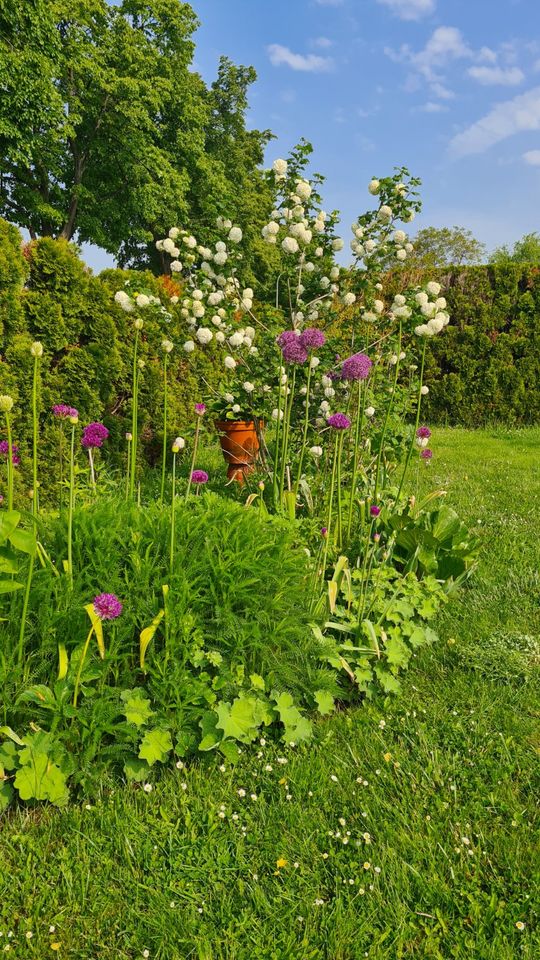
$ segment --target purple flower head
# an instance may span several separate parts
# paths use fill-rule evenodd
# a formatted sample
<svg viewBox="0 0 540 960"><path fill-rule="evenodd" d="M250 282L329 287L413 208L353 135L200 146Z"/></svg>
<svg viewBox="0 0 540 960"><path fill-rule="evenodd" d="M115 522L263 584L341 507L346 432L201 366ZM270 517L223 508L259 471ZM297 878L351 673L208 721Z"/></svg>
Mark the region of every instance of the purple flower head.
<svg viewBox="0 0 540 960"><path fill-rule="evenodd" d="M432 459L433 455L433 451L429 448L425 448L423 449L422 449L420 454L421 458L428 461Z"/></svg>
<svg viewBox="0 0 540 960"><path fill-rule="evenodd" d="M356 381L366 379L370 372L372 366L372 362L368 356L362 353L358 353L348 358L343 362L342 369L342 379L347 380Z"/></svg>
<svg viewBox="0 0 540 960"><path fill-rule="evenodd" d="M12 444L12 464L17 467L20 463L20 458L18 454L19 448L16 444ZM0 441L0 454L4 455L7 458L9 451L9 446L8 441Z"/></svg>
<svg viewBox="0 0 540 960"><path fill-rule="evenodd" d="M283 349L284 346L288 343L296 341L299 339L299 334L294 330L285 330L278 336L276 341L279 347Z"/></svg>
<svg viewBox="0 0 540 960"><path fill-rule="evenodd" d="M122 614L123 605L115 595L110 593L102 593L94 598L93 603L94 613L102 620L114 620Z"/></svg>
<svg viewBox="0 0 540 960"><path fill-rule="evenodd" d="M341 413L336 413L327 418L327 424L334 429L339 430L344 430L349 428L351 424L350 420L345 414Z"/></svg>
<svg viewBox="0 0 540 960"><path fill-rule="evenodd" d="M207 472L203 470L197 469L192 471L191 478L191 482L195 484L203 484L207 482L209 478Z"/></svg>
<svg viewBox="0 0 540 960"><path fill-rule="evenodd" d="M283 360L288 363L302 364L306 362L308 358L308 353L298 338L294 339L284 344L282 351Z"/></svg>
<svg viewBox="0 0 540 960"><path fill-rule="evenodd" d="M71 417L78 418L78 411L76 408L63 404L57 404L52 407L52 411L55 417L62 419L67 419Z"/></svg>
<svg viewBox="0 0 540 960"><path fill-rule="evenodd" d="M325 344L326 340L325 334L320 330L316 328L308 328L302 332L299 339L305 350L312 350L321 347Z"/></svg>
<svg viewBox="0 0 540 960"><path fill-rule="evenodd" d="M109 437L109 430L102 424L98 422L92 422L84 428L81 440L81 444L84 449L99 448L103 445L103 441Z"/></svg>
<svg viewBox="0 0 540 960"><path fill-rule="evenodd" d="M321 530L321 536L324 538L326 538L328 530L327 531L327 527L322 527Z"/></svg>
<svg viewBox="0 0 540 960"><path fill-rule="evenodd" d="M197 403L194 408L197 415L202 417L206 411L206 405L203 403Z"/></svg>
<svg viewBox="0 0 540 960"><path fill-rule="evenodd" d="M426 426L421 426L416 430L416 435L418 438L427 439L431 436L431 430Z"/></svg>
<svg viewBox="0 0 540 960"><path fill-rule="evenodd" d="M372 505L370 508L370 513L372 517L376 517L380 515L381 509L376 505Z"/></svg>

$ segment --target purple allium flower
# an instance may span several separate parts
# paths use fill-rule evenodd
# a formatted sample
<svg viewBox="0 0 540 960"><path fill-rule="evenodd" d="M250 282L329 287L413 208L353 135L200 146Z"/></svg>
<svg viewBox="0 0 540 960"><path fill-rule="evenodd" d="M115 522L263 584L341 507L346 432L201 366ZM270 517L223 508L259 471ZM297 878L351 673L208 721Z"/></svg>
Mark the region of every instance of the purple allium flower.
<svg viewBox="0 0 540 960"><path fill-rule="evenodd" d="M381 509L376 505L372 505L370 508L370 512L371 516L376 517L380 515Z"/></svg>
<svg viewBox="0 0 540 960"><path fill-rule="evenodd" d="M63 404L57 404L52 407L52 411L55 416L61 419L67 419L71 417L78 418L78 411L76 408Z"/></svg>
<svg viewBox="0 0 540 960"><path fill-rule="evenodd" d="M338 430L342 430L350 428L351 423L350 419L346 415L342 413L336 413L327 418L327 424L334 429Z"/></svg>
<svg viewBox="0 0 540 960"><path fill-rule="evenodd" d="M202 417L206 411L206 405L203 403L197 403L194 408L197 415Z"/></svg>
<svg viewBox="0 0 540 960"><path fill-rule="evenodd" d="M103 441L109 437L109 430L102 424L98 422L92 422L84 428L81 440L81 444L84 449L99 448L103 445Z"/></svg>
<svg viewBox="0 0 540 960"><path fill-rule="evenodd" d="M279 347L282 348L288 343L296 341L299 339L299 334L294 330L285 330L278 336L276 341Z"/></svg>
<svg viewBox="0 0 540 960"><path fill-rule="evenodd" d="M20 458L18 454L19 448L17 445L13 444L12 447L12 463L15 467L20 464ZM0 454L4 455L7 458L9 450L9 446L8 441L0 441Z"/></svg>
<svg viewBox="0 0 540 960"><path fill-rule="evenodd" d="M94 613L102 620L113 620L120 616L123 609L123 605L115 595L110 593L102 593L94 598L93 603Z"/></svg>
<svg viewBox="0 0 540 960"><path fill-rule="evenodd" d="M322 527L321 530L321 535L324 539L327 535L327 531L328 533L327 527Z"/></svg>
<svg viewBox="0 0 540 960"><path fill-rule="evenodd" d="M293 340L286 343L282 348L282 352L283 360L288 363L302 364L306 362L308 358L308 352L297 337L294 342Z"/></svg>
<svg viewBox="0 0 540 960"><path fill-rule="evenodd" d="M421 450L420 457L425 460L431 460L433 456L433 451L429 448L425 448Z"/></svg>
<svg viewBox="0 0 540 960"><path fill-rule="evenodd" d="M207 472L203 470L197 469L192 471L191 478L191 482L195 484L203 484L207 482L209 478Z"/></svg>
<svg viewBox="0 0 540 960"><path fill-rule="evenodd" d="M370 372L372 366L372 362L368 356L362 353L358 353L348 358L343 362L342 369L342 379L356 381L366 379Z"/></svg>
<svg viewBox="0 0 540 960"><path fill-rule="evenodd" d="M302 332L299 339L303 347L308 351L316 348L321 347L325 344L326 340L325 334L320 330L316 328L308 328Z"/></svg>
<svg viewBox="0 0 540 960"><path fill-rule="evenodd" d="M421 426L416 430L416 435L418 438L427 439L431 436L431 430L426 426Z"/></svg>
<svg viewBox="0 0 540 960"><path fill-rule="evenodd" d="M378 533L375 533L373 539L375 540L373 541L377 543L380 541L381 537L382 536Z"/></svg>

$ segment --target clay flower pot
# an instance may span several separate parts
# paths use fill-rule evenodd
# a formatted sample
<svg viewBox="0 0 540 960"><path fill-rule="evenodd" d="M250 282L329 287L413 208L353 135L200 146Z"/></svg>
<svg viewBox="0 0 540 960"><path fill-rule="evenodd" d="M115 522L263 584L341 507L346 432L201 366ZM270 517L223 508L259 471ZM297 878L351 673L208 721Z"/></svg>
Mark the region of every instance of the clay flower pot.
<svg viewBox="0 0 540 960"><path fill-rule="evenodd" d="M253 471L255 463L258 457L260 447L259 438L255 421L243 421L221 420L215 422L224 458L228 465L227 476L229 480L235 480L243 484L245 475Z"/></svg>

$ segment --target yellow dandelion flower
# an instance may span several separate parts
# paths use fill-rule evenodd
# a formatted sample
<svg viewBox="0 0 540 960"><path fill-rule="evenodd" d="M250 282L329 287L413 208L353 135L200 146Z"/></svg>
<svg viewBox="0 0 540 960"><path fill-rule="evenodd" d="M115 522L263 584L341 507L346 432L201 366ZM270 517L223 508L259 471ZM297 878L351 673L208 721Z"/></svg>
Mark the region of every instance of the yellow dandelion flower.
<svg viewBox="0 0 540 960"><path fill-rule="evenodd" d="M387 763L391 761L392 757L392 753L388 752L383 755L383 758Z"/></svg>
<svg viewBox="0 0 540 960"><path fill-rule="evenodd" d="M52 942L50 946L51 950L55 951L59 951L61 947L61 943L59 942Z"/></svg>
<svg viewBox="0 0 540 960"><path fill-rule="evenodd" d="M517 921L515 925L516 927L519 931L523 931L525 928L525 923L521 921Z"/></svg>
<svg viewBox="0 0 540 960"><path fill-rule="evenodd" d="M285 858L281 857L276 861L276 865L278 869L282 868L287 866L288 861Z"/></svg>

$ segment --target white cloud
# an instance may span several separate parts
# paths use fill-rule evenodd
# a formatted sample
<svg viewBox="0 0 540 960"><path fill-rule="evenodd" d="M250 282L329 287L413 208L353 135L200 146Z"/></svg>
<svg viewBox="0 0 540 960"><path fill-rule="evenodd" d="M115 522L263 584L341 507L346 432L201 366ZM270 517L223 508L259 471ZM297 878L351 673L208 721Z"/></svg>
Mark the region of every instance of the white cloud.
<svg viewBox="0 0 540 960"><path fill-rule="evenodd" d="M335 7L343 5L344 0L315 0L316 3L321 6L326 6Z"/></svg>
<svg viewBox="0 0 540 960"><path fill-rule="evenodd" d="M316 38L312 41L312 45L321 49L327 49L333 46L333 41L328 38L324 36L321 36Z"/></svg>
<svg viewBox="0 0 540 960"><path fill-rule="evenodd" d="M510 100L499 103L486 115L453 138L450 145L451 151L456 158L484 152L497 143L520 132L540 130L540 85Z"/></svg>
<svg viewBox="0 0 540 960"><path fill-rule="evenodd" d="M531 150L523 153L523 158L526 163L532 166L540 166L540 150Z"/></svg>
<svg viewBox="0 0 540 960"><path fill-rule="evenodd" d="M273 66L278 66L285 65L296 71L311 72L323 72L331 69L333 62L331 58L312 54L306 55L295 53L288 48L278 44L272 44L267 47L269 58Z"/></svg>
<svg viewBox="0 0 540 960"><path fill-rule="evenodd" d="M435 9L435 0L378 0L378 2L390 8L390 10L403 20L417 20L426 15L433 13Z"/></svg>
<svg viewBox="0 0 540 960"><path fill-rule="evenodd" d="M432 101L429 101L419 108L420 112L433 113L438 113L445 112L449 109L447 107L440 103Z"/></svg>
<svg viewBox="0 0 540 960"><path fill-rule="evenodd" d="M512 86L519 85L525 78L524 72L517 67L503 68L495 66L473 66L467 70L469 75L483 85L497 85Z"/></svg>

